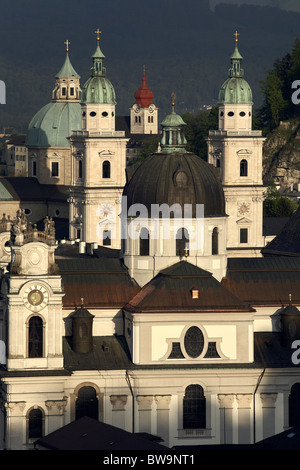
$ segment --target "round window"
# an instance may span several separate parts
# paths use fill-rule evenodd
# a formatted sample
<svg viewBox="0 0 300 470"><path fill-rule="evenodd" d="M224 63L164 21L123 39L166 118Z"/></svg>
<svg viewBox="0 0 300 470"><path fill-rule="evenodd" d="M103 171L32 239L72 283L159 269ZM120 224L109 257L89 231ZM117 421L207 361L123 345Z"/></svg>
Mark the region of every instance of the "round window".
<svg viewBox="0 0 300 470"><path fill-rule="evenodd" d="M92 117L96 116L96 112L92 111L91 113L90 111L90 116Z"/></svg>
<svg viewBox="0 0 300 470"><path fill-rule="evenodd" d="M232 117L233 115L234 117L234 112L230 111L229 113L228 111L228 116Z"/></svg>
<svg viewBox="0 0 300 470"><path fill-rule="evenodd" d="M201 331L198 327L194 326L188 329L185 335L184 341L184 345L186 352L190 357L195 358L199 356L202 352L204 347L204 337Z"/></svg>
<svg viewBox="0 0 300 470"><path fill-rule="evenodd" d="M242 111L239 113L241 117L243 117L247 114L246 113Z"/></svg>
<svg viewBox="0 0 300 470"><path fill-rule="evenodd" d="M102 116L105 117L109 116L108 115L108 114L105 110L103 113L102 111Z"/></svg>

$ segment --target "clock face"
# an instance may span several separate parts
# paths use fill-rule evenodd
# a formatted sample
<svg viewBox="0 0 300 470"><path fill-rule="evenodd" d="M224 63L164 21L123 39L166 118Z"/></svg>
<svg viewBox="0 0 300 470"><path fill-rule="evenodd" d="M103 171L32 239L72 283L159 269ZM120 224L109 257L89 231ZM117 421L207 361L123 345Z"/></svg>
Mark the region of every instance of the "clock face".
<svg viewBox="0 0 300 470"><path fill-rule="evenodd" d="M154 112L154 106L152 105L149 106L149 111L150 113Z"/></svg>
<svg viewBox="0 0 300 470"><path fill-rule="evenodd" d="M140 110L140 107L141 106L137 105L135 107L135 111L137 114Z"/></svg>
<svg viewBox="0 0 300 470"><path fill-rule="evenodd" d="M24 294L24 305L29 309L35 311L39 311L43 309L47 304L48 300L48 294L46 289L42 286L35 284L26 289L26 290Z"/></svg>
<svg viewBox="0 0 300 470"><path fill-rule="evenodd" d="M238 209L239 213L239 214L244 215L248 213L249 211L249 204L245 203L241 203L243 204L240 204Z"/></svg>

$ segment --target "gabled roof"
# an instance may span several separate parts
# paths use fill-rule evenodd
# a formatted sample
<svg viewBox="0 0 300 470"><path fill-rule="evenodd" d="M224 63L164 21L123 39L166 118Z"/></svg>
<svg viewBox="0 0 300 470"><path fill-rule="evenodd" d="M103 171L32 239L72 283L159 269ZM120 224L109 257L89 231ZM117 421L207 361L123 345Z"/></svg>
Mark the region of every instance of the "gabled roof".
<svg viewBox="0 0 300 470"><path fill-rule="evenodd" d="M181 312L194 311L204 312L211 311L230 312L234 311L243 312L250 312L254 310L230 292L208 272L186 261L180 261L172 266L163 270L147 284L125 305L124 309L133 313L144 312L142 313L157 311L161 312L166 311L177 311ZM192 298L192 290L198 290L198 298Z"/></svg>
<svg viewBox="0 0 300 470"><path fill-rule="evenodd" d="M300 256L300 206L297 210L287 222L281 231L267 246L262 249L262 254L265 256Z"/></svg>
<svg viewBox="0 0 300 470"><path fill-rule="evenodd" d="M108 450L112 452L120 450L164 450L168 448L152 440L141 437L121 429L86 416L82 418L72 422L40 439L35 442L35 447L42 448L46 448L52 450Z"/></svg>

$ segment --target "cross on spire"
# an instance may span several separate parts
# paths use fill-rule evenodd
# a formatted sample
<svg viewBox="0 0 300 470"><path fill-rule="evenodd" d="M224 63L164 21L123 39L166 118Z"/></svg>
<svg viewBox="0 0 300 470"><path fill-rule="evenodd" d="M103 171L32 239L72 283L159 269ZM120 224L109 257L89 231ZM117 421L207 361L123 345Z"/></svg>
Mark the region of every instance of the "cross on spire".
<svg viewBox="0 0 300 470"><path fill-rule="evenodd" d="M98 27L96 31L95 32L95 33L97 36L97 42L101 41L100 40L100 36L101 32Z"/></svg>
<svg viewBox="0 0 300 470"><path fill-rule="evenodd" d="M172 110L174 111L175 104L175 100L176 96L175 92L172 92L171 96L172 100L171 106L172 104Z"/></svg>
<svg viewBox="0 0 300 470"><path fill-rule="evenodd" d="M67 39L64 43L66 46L66 51L68 54L69 50L69 45L70 43Z"/></svg>
<svg viewBox="0 0 300 470"><path fill-rule="evenodd" d="M237 31L234 33L235 39L235 43L238 43L238 36L240 35Z"/></svg>

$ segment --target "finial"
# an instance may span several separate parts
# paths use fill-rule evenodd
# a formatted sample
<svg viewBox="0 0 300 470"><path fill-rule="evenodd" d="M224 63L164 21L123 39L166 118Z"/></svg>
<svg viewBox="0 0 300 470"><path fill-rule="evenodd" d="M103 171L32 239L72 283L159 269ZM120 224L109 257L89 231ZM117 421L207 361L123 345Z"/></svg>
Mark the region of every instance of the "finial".
<svg viewBox="0 0 300 470"><path fill-rule="evenodd" d="M146 67L147 66L143 65L143 72L144 76L146 72Z"/></svg>
<svg viewBox="0 0 300 470"><path fill-rule="evenodd" d="M69 50L69 45L70 43L67 39L64 43L66 46L66 51L68 54Z"/></svg>
<svg viewBox="0 0 300 470"><path fill-rule="evenodd" d="M292 295L293 294L289 294L289 301L291 305Z"/></svg>
<svg viewBox="0 0 300 470"><path fill-rule="evenodd" d="M235 42L237 45L238 41L238 36L240 35L237 31L234 33L235 38Z"/></svg>
<svg viewBox="0 0 300 470"><path fill-rule="evenodd" d="M175 101L176 95L173 91L171 95L172 101L171 106L172 104L172 110L174 113Z"/></svg>
<svg viewBox="0 0 300 470"><path fill-rule="evenodd" d="M81 304L82 308L84 304L84 299L85 298L81 297Z"/></svg>
<svg viewBox="0 0 300 470"><path fill-rule="evenodd" d="M100 32L99 28L97 28L97 31L96 29L95 33L97 36L97 41L99 44L100 38L101 30Z"/></svg>

